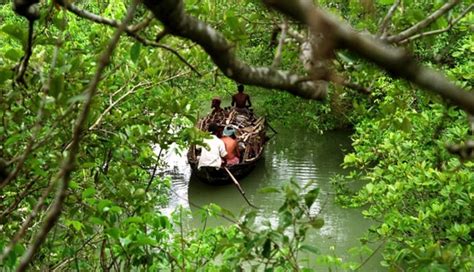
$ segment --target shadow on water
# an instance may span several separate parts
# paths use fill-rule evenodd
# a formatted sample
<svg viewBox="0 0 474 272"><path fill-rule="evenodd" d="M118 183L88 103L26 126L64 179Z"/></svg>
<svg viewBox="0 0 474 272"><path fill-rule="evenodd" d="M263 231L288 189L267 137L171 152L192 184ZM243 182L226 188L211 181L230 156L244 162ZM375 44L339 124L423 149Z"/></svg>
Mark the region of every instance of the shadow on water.
<svg viewBox="0 0 474 272"><path fill-rule="evenodd" d="M340 166L343 160L344 152L351 150L349 132L329 132L323 135L309 133L306 129L292 129L278 128L279 133L266 145L264 159L260 160L254 171L240 181L250 201L257 206L262 208L256 220L270 219L277 220L277 211L284 200L275 194L263 194L258 191L266 187L278 187L293 178L302 185L312 180L321 190L320 196L312 208L316 213L322 209L320 216L325 220L325 225L319 230L311 231L306 242L319 248L322 254L334 254L346 260L350 259L347 251L351 248L359 245L358 240L367 230L372 223L363 218L359 210L342 208L334 202L334 191L329 180L336 174L346 173ZM171 208L180 205L190 207L188 201L196 205L201 206L214 203L238 215L242 209L249 209L248 205L233 185L219 186L210 186L190 176L190 169L186 162L185 156L174 159L180 166L174 168L175 172L171 175L175 194L171 196ZM381 257L377 255L364 266L364 271L379 271L383 270L378 263ZM207 222L210 227L229 223L223 219L217 218ZM194 216L193 225L200 226L199 216ZM197 209L191 206L191 209L195 215ZM172 155L169 159L174 160Z"/></svg>

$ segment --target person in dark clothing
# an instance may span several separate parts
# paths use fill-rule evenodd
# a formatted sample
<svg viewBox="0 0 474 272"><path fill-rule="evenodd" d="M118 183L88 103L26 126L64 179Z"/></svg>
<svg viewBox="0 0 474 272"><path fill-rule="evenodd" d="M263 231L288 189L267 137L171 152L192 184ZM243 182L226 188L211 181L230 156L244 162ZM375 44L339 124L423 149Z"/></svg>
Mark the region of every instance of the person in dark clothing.
<svg viewBox="0 0 474 272"><path fill-rule="evenodd" d="M234 106L239 109L244 109L250 107L251 107L251 103L249 95L244 93L244 86L240 84L239 86L238 84L238 93L232 96L232 99L231 106Z"/></svg>
<svg viewBox="0 0 474 272"><path fill-rule="evenodd" d="M213 108L212 114L219 113L223 111L224 110L220 107L221 103L221 99L218 97L214 97L212 100L211 105L212 110Z"/></svg>

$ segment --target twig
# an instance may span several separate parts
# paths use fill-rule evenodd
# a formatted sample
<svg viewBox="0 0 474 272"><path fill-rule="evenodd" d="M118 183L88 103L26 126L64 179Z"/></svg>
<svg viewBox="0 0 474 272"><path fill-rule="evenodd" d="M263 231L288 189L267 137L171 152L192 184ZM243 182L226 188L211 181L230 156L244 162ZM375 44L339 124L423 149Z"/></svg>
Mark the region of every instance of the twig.
<svg viewBox="0 0 474 272"><path fill-rule="evenodd" d="M134 86L128 91L116 100L109 105L100 115L93 125L89 127L89 130L94 130L99 124L107 113L109 113L112 109L114 107L129 95L133 93L139 88L145 86L146 86L145 89L157 84L152 84L149 82L142 82Z"/></svg>
<svg viewBox="0 0 474 272"><path fill-rule="evenodd" d="M281 28L281 32L279 41L277 49L275 55L272 65L272 67L276 68L280 66L282 56L282 52L286 37L288 26L287 22L288 21L284 20L280 27Z"/></svg>
<svg viewBox="0 0 474 272"><path fill-rule="evenodd" d="M34 25L35 20L29 20L28 37L27 45L26 46L25 50L25 54L21 60L18 69L18 73L15 79L15 81L25 86L26 86L26 82L25 81L24 76L28 67L29 60L32 54L32 50L33 44L32 39L33 41Z"/></svg>
<svg viewBox="0 0 474 272"><path fill-rule="evenodd" d="M44 144L50 140L50 136L51 136L58 125L67 117L68 117L70 112L74 109L74 105L70 105L63 115L61 116L51 125L50 129L41 141L36 142L31 148L30 152L32 152L41 147L44 147ZM8 164L9 165L21 159L21 156L16 156L9 161Z"/></svg>
<svg viewBox="0 0 474 272"><path fill-rule="evenodd" d="M127 35L135 39L139 42L145 45L165 49L173 54L199 76L202 76L200 72L175 50L168 46L159 44L157 42L151 41L137 34L135 28L131 26L127 26L124 31L128 34ZM102 17L87 11L83 10L72 4L67 1L61 1L60 4L73 13L78 16L92 21L98 23L107 25L113 27L117 28L119 26L119 22L108 18Z"/></svg>
<svg viewBox="0 0 474 272"><path fill-rule="evenodd" d="M371 94L370 88L365 87L350 81L350 80L341 75L338 75L334 73L330 75L330 81L336 84L338 84L347 88L349 88L357 91L367 95Z"/></svg>
<svg viewBox="0 0 474 272"><path fill-rule="evenodd" d="M377 35L379 37L382 39L386 38L386 34L388 26L389 23L399 5L400 5L401 1L402 0L396 0L389 10L385 17L383 19L378 32Z"/></svg>
<svg viewBox="0 0 474 272"><path fill-rule="evenodd" d="M424 37L432 35L434 35L449 31L453 28L455 24L456 24L464 17L474 8L474 4L471 4L468 8L463 11L457 18L449 22L447 27L446 28L429 31L417 34L403 40L398 43L401 44L405 44L414 40Z"/></svg>
<svg viewBox="0 0 474 272"><path fill-rule="evenodd" d="M423 20L419 22L411 27L395 35L389 36L384 40L390 43L398 43L418 33L425 28L435 21L457 5L461 0L450 0L445 4L437 10Z"/></svg>
<svg viewBox="0 0 474 272"><path fill-rule="evenodd" d="M305 42L306 40L306 38L295 30L291 28L288 28L287 31L288 36L292 37L293 38L299 43L301 44Z"/></svg>
<svg viewBox="0 0 474 272"><path fill-rule="evenodd" d="M345 80L341 82L341 85L348 88L358 91L364 94L371 94L371 92L369 88L365 87L355 83L348 80Z"/></svg>
<svg viewBox="0 0 474 272"><path fill-rule="evenodd" d="M72 257L65 260L64 260L50 268L51 272L55 272L59 270L65 265L75 259L73 258ZM73 255L75 255L88 245L98 234L99 233L95 233L88 239L75 251Z"/></svg>
<svg viewBox="0 0 474 272"><path fill-rule="evenodd" d="M377 248L373 251L371 255L364 260L358 267L353 270L356 271L357 271L365 265L380 249L385 243L385 240L383 240Z"/></svg>
<svg viewBox="0 0 474 272"><path fill-rule="evenodd" d="M155 38L155 42L157 43L161 41L161 39L162 39L168 34L169 34L168 30L165 28L160 32L159 32Z"/></svg>
<svg viewBox="0 0 474 272"><path fill-rule="evenodd" d="M53 181L48 186L43 192L41 196L33 209L28 216L22 223L21 227L3 250L2 254L0 256L0 263L4 262L3 261L13 249L15 245L19 242L26 233L27 229L29 228L32 221L44 207L44 203L47 197L52 190L55 184Z"/></svg>
<svg viewBox="0 0 474 272"><path fill-rule="evenodd" d="M321 31L321 26L324 26L324 33L331 33L331 35L324 36L335 40L337 48L346 48L358 54L364 58L376 64L390 73L393 77L400 77L416 84L420 87L438 94L451 103L459 106L470 113L474 113L474 93L466 91L451 82L439 72L423 66L417 63L405 50L387 46L380 41L369 36L365 36L355 31L347 24L319 9L315 7L311 1L301 0L295 0L290 3L283 0L265 0L268 4L295 19L308 25L314 31Z"/></svg>
<svg viewBox="0 0 474 272"><path fill-rule="evenodd" d="M297 84L301 76L287 71L279 70L269 67L253 67L240 60L235 54L234 47L222 34L212 27L199 19L190 15L185 11L183 0L165 0L161 1L143 0L144 5L154 13L155 17L161 21L164 25L173 35L185 38L193 41L202 47L224 74L229 78L234 80L239 83L243 84L259 86L272 89L284 90L301 97L312 99L323 99L327 94L326 88L322 88L317 82L304 82Z"/></svg>
<svg viewBox="0 0 474 272"><path fill-rule="evenodd" d="M1 212L0 217L0 222L2 222L4 218L16 209L16 208L19 204L25 197L26 195L31 193L30 189L32 188L34 184L39 178L38 176L36 179L33 179L29 182L27 184L21 193L18 194L15 200L9 207L4 209L5 210ZM37 190L32 190L35 191Z"/></svg>
<svg viewBox="0 0 474 272"><path fill-rule="evenodd" d="M46 215L44 222L21 258L17 271L25 271L37 251L46 238L49 232L53 227L59 218L66 195L67 187L68 189L71 174L73 170L75 161L79 148L81 137L81 132L90 110L93 98L96 92L102 73L109 62L112 54L119 40L121 35L129 21L133 18L134 13L139 0L134 0L128 9L127 14L125 18L117 29L104 52L102 54L95 74L86 92L86 96L82 110L79 114L74 127L72 135L72 142L71 149L68 153L66 158L63 162L62 166L55 179L60 181L54 200L50 209Z"/></svg>
<svg viewBox="0 0 474 272"><path fill-rule="evenodd" d="M1 181L0 185L0 189L2 189L12 181L19 173L28 157L33 150L36 138L42 127L41 124L43 120L44 114L44 109L46 105L46 99L48 95L50 88L53 75L55 69L60 48L62 44L61 38L59 38L56 45L53 55L48 79L43 86L42 91L43 89L41 102L37 113L37 117L34 126L33 124L32 132L25 149L22 155L18 158L18 162L15 168L5 180Z"/></svg>
<svg viewBox="0 0 474 272"><path fill-rule="evenodd" d="M134 32L137 32L147 27L151 22L154 18L153 14L149 13L143 21L135 25L133 25L129 26L129 29Z"/></svg>

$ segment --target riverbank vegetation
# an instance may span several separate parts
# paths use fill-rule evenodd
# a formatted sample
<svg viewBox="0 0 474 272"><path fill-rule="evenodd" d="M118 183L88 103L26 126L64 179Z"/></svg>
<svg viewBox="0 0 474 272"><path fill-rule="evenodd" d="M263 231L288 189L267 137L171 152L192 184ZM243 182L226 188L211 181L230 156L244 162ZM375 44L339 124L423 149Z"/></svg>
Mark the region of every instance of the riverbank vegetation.
<svg viewBox="0 0 474 272"><path fill-rule="evenodd" d="M303 242L308 229L320 229L324 222L310 211L319 191L290 180L284 188L267 188L266 193L282 193L286 198L278 212L279 222L254 222L255 210L236 216L212 204L202 208L203 223L208 216L222 216L233 222L232 226L196 230L185 225L186 212L177 212L170 218L158 212L168 201L170 181L158 171L164 163L160 152L175 142L182 148L201 141L204 133L192 128L204 104L215 95L227 96L235 90L235 81L248 85L247 91L258 96L258 111L287 126L304 125L319 132L339 128L353 128L353 152L346 155L343 164L351 174L334 178L338 201L347 207L364 207L364 215L378 223L361 240L361 252L377 250L384 255L383 265L395 271L470 271L473 267L473 199L474 195L473 126L474 101L472 92L473 74L473 5L463 1L402 1L398 0L320 1L321 10L308 1L122 1L87 2L16 0L0 5L0 249L0 269L5 270L111 270L116 271L169 269L185 271L198 269L216 271L229 269L310 270L299 258L301 252L307 252L333 269L348 270L363 269L364 259L359 263L343 263L340 256L319 256L317 248ZM352 182L365 182L361 189L355 190Z"/></svg>

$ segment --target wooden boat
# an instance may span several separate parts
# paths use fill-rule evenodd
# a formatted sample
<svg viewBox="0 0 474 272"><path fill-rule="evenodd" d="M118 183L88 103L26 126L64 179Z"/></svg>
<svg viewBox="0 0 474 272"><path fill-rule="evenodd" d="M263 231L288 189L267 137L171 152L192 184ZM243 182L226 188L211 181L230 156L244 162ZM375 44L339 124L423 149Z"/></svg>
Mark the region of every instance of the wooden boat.
<svg viewBox="0 0 474 272"><path fill-rule="evenodd" d="M230 126L234 128L236 137L238 141L241 155L240 162L241 163L227 167L234 177L238 179L243 177L250 173L255 167L257 162L263 155L264 145L267 140L266 131L266 125L265 118L255 116L252 111L246 110L237 110L233 108L225 108L218 112L211 113L198 121L197 126L200 130L207 131L210 123L217 123L222 129L226 126ZM198 152L194 145L189 149L188 156L188 160L194 175L204 182L215 185L227 184L232 182L231 178L224 168L206 167L197 168L199 159Z"/></svg>

